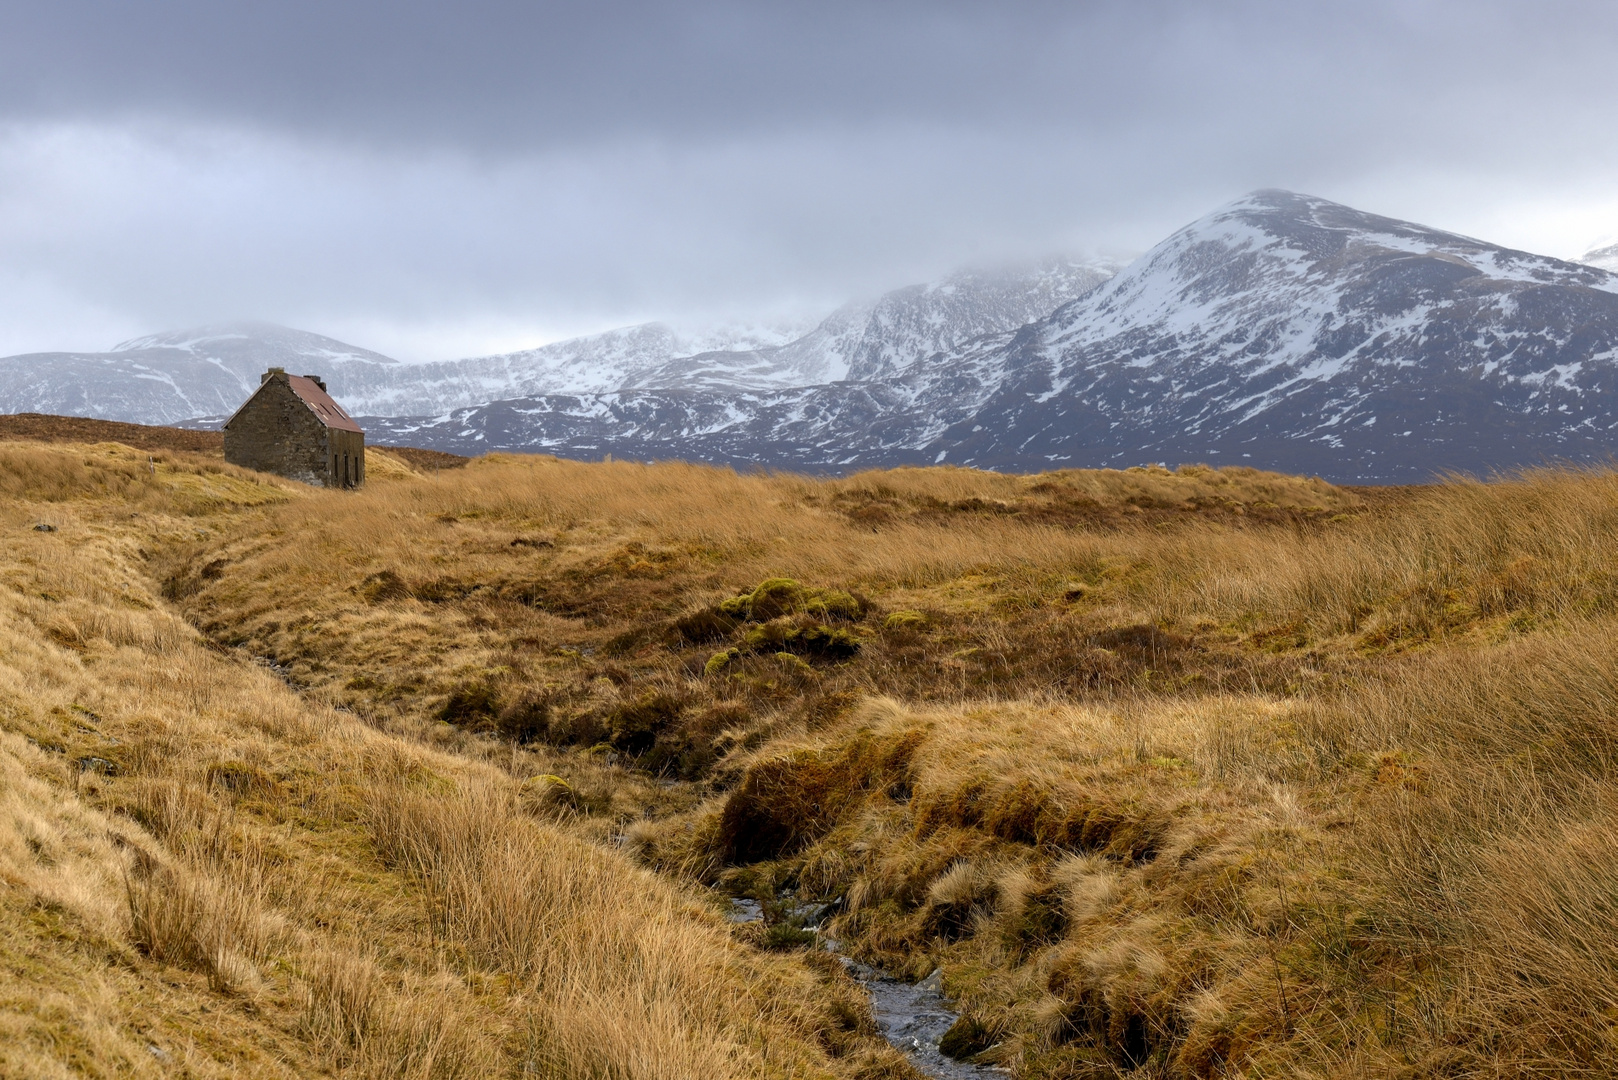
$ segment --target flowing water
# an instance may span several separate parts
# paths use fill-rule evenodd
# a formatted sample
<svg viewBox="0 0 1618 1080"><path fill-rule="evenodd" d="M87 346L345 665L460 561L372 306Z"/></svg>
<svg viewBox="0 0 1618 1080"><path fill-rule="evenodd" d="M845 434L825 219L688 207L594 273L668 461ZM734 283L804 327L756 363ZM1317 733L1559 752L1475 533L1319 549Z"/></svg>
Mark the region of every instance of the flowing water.
<svg viewBox="0 0 1618 1080"><path fill-rule="evenodd" d="M974 1066L945 1057L939 1050L939 1041L957 1019L940 990L938 972L918 983L910 984L844 957L842 962L865 987L871 999L873 1014L882 1033L889 1042L909 1054L914 1064L923 1072L940 1080L961 1080L986 1077L1001 1071L985 1066Z"/></svg>
<svg viewBox="0 0 1618 1080"><path fill-rule="evenodd" d="M844 966L865 988L870 998L873 1016L883 1036L896 1047L907 1053L918 1070L938 1080L983 1080L1004 1070L966 1064L946 1057L939 1051L939 1041L958 1018L941 991L941 980L939 971L917 983L909 983L847 957L839 957ZM758 900L732 899L728 918L737 923L762 921L764 912ZM789 910L789 918L817 920L825 911L821 905L806 904ZM838 942L821 934L818 946L837 952Z"/></svg>

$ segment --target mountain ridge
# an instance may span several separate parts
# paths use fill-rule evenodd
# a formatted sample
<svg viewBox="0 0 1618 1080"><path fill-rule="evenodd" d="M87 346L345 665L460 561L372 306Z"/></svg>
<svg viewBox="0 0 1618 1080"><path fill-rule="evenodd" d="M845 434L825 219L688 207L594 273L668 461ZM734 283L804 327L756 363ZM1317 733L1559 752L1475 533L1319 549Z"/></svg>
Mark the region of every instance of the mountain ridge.
<svg viewBox="0 0 1618 1080"><path fill-rule="evenodd" d="M0 404L10 413L35 412L148 424L172 424L207 415L229 416L257 386L264 370L275 365L299 372L363 367L382 368L400 363L391 358L317 334L268 323L244 321L132 338L105 352L41 352L0 358Z"/></svg>
<svg viewBox="0 0 1618 1080"><path fill-rule="evenodd" d="M1577 260L1581 263L1612 272L1618 272L1618 243L1598 247L1587 252Z"/></svg>
<svg viewBox="0 0 1618 1080"><path fill-rule="evenodd" d="M1260 465L1357 482L1423 480L1444 469L1483 472L1556 459L1604 461L1618 427L1609 391L1618 387L1618 277L1599 269L1522 252L1288 191L1254 192L1179 230L1107 282L1019 329L915 360L886 378L715 400L698 391L537 398L495 403L436 420L375 420L392 432L465 454L483 448L544 449L568 455L681 456L729 463L836 469L944 462L1013 470L1202 460Z"/></svg>
<svg viewBox="0 0 1618 1080"><path fill-rule="evenodd" d="M944 462L1003 470L1197 461L1249 464L1352 482L1418 481L1447 470L1482 473L1551 461L1606 462L1618 437L1618 276L1596 266L1546 257L1272 188L1253 192L1183 227L1122 270L1068 260L1006 276L972 271L840 309L791 342L683 355L676 331L653 323L515 354L434 365L405 365L310 334L288 339L300 360L325 359L332 389L379 438L463 454L499 449L826 470ZM70 358L80 365L134 364L157 354L216 379L243 381L218 354L233 335L215 333L194 341L179 334L132 340L122 352ZM135 371L140 388L161 396L164 372ZM25 357L0 361L0 401L7 383ZM513 385L544 391L497 397ZM433 405L407 415L410 400Z"/></svg>
<svg viewBox="0 0 1618 1080"><path fill-rule="evenodd" d="M1102 282L1117 269L1107 261L1058 258L1019 267L959 271L935 282L894 290L872 301L847 304L815 323L720 324L701 330L680 330L664 323L645 323L511 353L412 365L317 334L266 323L241 322L149 335L125 341L103 353L38 353L0 358L0 405L12 412L51 412L143 423L172 423L230 414L271 365L320 373L352 414L438 414L491 401L548 394L594 394L633 390L699 387L717 392L766 391L842 380L853 370L895 365L983 334L1020 326Z"/></svg>

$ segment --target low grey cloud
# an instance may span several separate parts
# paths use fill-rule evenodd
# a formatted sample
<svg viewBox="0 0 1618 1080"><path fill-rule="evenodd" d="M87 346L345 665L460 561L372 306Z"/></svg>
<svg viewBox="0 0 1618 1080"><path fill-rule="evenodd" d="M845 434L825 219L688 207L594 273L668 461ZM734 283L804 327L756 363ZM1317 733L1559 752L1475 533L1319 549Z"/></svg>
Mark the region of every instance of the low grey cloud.
<svg viewBox="0 0 1618 1080"><path fill-rule="evenodd" d="M1255 186L1286 186L1564 256L1618 220L1611 58L1618 41L1618 8L1596 3L938 3L222 3L58 2L0 7L0 349L106 346L112 337L243 315L277 319L420 359L515 345L646 317L691 318L810 309L970 263L1082 250L1140 250L1187 220Z"/></svg>

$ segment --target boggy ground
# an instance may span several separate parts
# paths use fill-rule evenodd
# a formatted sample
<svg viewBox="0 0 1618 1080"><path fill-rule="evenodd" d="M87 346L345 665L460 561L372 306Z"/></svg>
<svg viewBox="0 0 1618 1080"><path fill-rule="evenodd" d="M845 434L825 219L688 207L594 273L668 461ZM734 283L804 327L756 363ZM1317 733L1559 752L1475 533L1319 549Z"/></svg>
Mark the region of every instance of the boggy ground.
<svg viewBox="0 0 1618 1080"><path fill-rule="evenodd" d="M13 442L0 445L0 979L0 1076L375 1077L913 1077L908 1064L876 1036L860 989L827 958L763 953L738 940L691 886L654 874L545 813L486 745L471 755L377 727L297 692L247 653L211 644L169 606L149 570L175 548L227 541L319 492L238 470L199 454ZM373 454L370 476L406 488L416 477L399 459Z"/></svg>
<svg viewBox="0 0 1618 1080"><path fill-rule="evenodd" d="M249 657L284 679L323 722L479 773L510 801L489 817L547 831L514 865L553 843L656 869L624 892L696 901L688 883L764 900L771 925L719 934L692 908L705 942L762 981L688 1017L676 992L660 1015L697 1044L713 1029L741 1047L779 1021L812 1067L874 1075L904 1067L870 1046L855 1006L821 1006L841 984L795 923L822 904L844 949L919 977L937 966L964 1010L948 1048L1031 1077L1608 1075L1618 1070L1613 784L1618 477L1549 471L1493 483L1368 492L1237 469L1130 470L1007 477L949 469L900 470L826 481L689 467L490 457L438 476L374 467L362 493L295 490L145 543L141 567L225 659ZM443 925L478 906L437 868L371 832L372 856ZM468 986L506 967L460 944L447 971ZM739 1036L722 1026L741 999L755 1003ZM625 1052L623 1076L658 1067ZM766 1067L732 1050L733 1074ZM531 925L520 905L501 933Z"/></svg>

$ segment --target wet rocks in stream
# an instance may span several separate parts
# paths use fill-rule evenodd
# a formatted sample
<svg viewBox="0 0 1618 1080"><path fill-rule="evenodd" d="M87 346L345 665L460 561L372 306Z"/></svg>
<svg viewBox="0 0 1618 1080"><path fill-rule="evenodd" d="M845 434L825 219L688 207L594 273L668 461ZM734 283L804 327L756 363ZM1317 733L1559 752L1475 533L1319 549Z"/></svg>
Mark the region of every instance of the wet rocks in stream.
<svg viewBox="0 0 1618 1080"><path fill-rule="evenodd" d="M997 1070L954 1059L978 1053L990 1046L993 1034L976 1025L962 1022L943 994L940 970L916 983L909 983L847 957L838 956L845 969L859 981L869 995L873 1019L885 1040L906 1053L920 1071L939 1080L961 1080L986 1077ZM838 942L817 932L819 923L830 915L835 905L798 900L790 896L769 899L731 898L727 918L737 924L764 923L763 947L784 948L813 945L837 953Z"/></svg>

